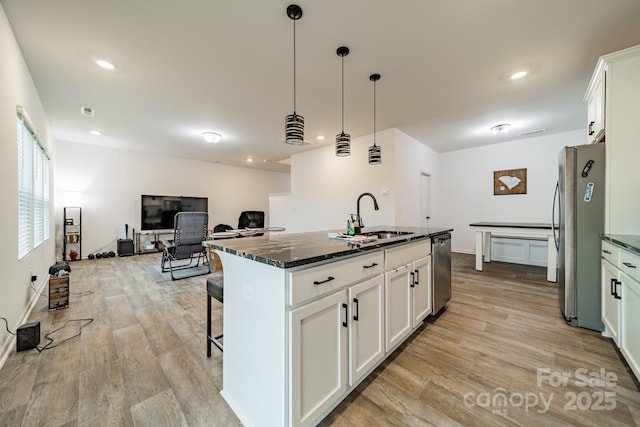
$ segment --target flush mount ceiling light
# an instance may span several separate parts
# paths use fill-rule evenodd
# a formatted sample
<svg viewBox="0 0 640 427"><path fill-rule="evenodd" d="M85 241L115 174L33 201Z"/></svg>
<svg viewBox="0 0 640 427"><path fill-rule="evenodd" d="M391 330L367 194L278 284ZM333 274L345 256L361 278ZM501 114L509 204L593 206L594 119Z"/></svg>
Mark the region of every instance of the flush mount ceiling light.
<svg viewBox="0 0 640 427"><path fill-rule="evenodd" d="M99 59L95 61L96 64L101 67L108 70L113 70L116 68L114 64L108 61L100 59Z"/></svg>
<svg viewBox="0 0 640 427"><path fill-rule="evenodd" d="M293 4L287 7L287 15L293 22L293 114L287 115L285 121L285 143L292 145L304 145L304 117L297 114L296 111L296 51L295 22L302 17L302 10L300 6Z"/></svg>
<svg viewBox="0 0 640 427"><path fill-rule="evenodd" d="M222 135L218 133L214 132L203 132L202 135L204 140L209 143L217 143L221 141Z"/></svg>
<svg viewBox="0 0 640 427"><path fill-rule="evenodd" d="M517 72L512 75L511 74L511 79L515 80L520 79L524 77L528 74L527 71L521 71Z"/></svg>
<svg viewBox="0 0 640 427"><path fill-rule="evenodd" d="M507 134L511 125L507 123L503 124L496 125L490 128L491 132L494 134Z"/></svg>
<svg viewBox="0 0 640 427"><path fill-rule="evenodd" d="M348 156L351 154L350 147L350 143L351 139L350 135L344 132L344 57L348 55L349 51L348 47L342 46L337 49L337 55L341 57L342 63L342 130L340 134L336 135L336 142L335 144L336 156Z"/></svg>
<svg viewBox="0 0 640 427"><path fill-rule="evenodd" d="M374 94L373 99L373 121L374 125L373 130L373 136L374 144L368 148L368 163L371 165L376 165L381 164L381 147L376 145L376 82L381 78L380 74L372 74L369 78L373 83L374 90L373 93Z"/></svg>

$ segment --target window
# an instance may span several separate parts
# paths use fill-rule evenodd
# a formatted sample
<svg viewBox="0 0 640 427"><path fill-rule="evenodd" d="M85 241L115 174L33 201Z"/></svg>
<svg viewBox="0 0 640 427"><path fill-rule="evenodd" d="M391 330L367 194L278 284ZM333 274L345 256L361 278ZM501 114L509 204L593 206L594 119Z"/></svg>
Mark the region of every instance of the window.
<svg viewBox="0 0 640 427"><path fill-rule="evenodd" d="M39 141L32 125L22 107L18 107L17 122L17 150L18 172L18 259L22 258L50 237L49 216L49 157L46 151Z"/></svg>

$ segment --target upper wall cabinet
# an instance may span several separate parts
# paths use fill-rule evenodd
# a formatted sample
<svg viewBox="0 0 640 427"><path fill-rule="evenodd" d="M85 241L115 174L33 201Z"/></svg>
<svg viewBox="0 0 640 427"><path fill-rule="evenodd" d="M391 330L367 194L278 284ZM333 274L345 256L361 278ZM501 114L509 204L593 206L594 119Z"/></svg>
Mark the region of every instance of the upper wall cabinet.
<svg viewBox="0 0 640 427"><path fill-rule="evenodd" d="M590 142L606 141L605 226L605 234L623 234L640 235L640 222L637 217L640 210L640 170L637 163L640 158L640 123L638 113L640 109L640 45L603 56L599 60L592 78L585 99L589 104L589 114L595 114L589 119L589 133L594 132L589 138ZM598 115L604 115L604 120L599 120ZM604 101L598 101L600 96Z"/></svg>
<svg viewBox="0 0 640 427"><path fill-rule="evenodd" d="M585 98L587 103L587 117L588 123L587 143L595 143L600 141L604 138L605 130L605 111L606 63L603 66L596 69L587 93Z"/></svg>

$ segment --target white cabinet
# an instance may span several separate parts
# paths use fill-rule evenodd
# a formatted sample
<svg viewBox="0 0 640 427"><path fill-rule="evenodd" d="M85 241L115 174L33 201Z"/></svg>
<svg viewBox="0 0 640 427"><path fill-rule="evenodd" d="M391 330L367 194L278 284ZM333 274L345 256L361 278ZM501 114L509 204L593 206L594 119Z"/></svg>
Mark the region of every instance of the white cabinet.
<svg viewBox="0 0 640 427"><path fill-rule="evenodd" d="M290 416L294 425L309 425L328 409L345 393L348 387L354 385L374 368L385 356L383 323L384 319L384 280L382 274L368 280L327 296L291 311L291 374Z"/></svg>
<svg viewBox="0 0 640 427"><path fill-rule="evenodd" d="M640 256L622 247L621 248L603 240L602 245L602 318L605 328L605 334L609 333L616 343L625 359L637 377L640 377L640 322L638 322L638 313L640 313L640 264Z"/></svg>
<svg viewBox="0 0 640 427"><path fill-rule="evenodd" d="M637 213L640 209L640 198L637 191L640 180L640 170L637 166L637 160L640 156L640 128L638 124L638 113L640 105L640 45L632 47L600 57L596 66L585 97L589 107L589 123L594 122L587 133L595 132L587 138L591 142L596 136L598 141L606 139L605 219L604 233L609 234L640 235L640 224ZM599 125L599 109L603 103L598 101L600 91L604 99L604 120ZM599 128L606 129L599 137Z"/></svg>
<svg viewBox="0 0 640 427"><path fill-rule="evenodd" d="M603 137L605 130L605 82L606 68L602 67L594 77L589 88L586 98L587 104L588 126L587 139L587 143L593 143L597 142Z"/></svg>
<svg viewBox="0 0 640 427"><path fill-rule="evenodd" d="M291 334L290 397L289 401L290 417L293 425L308 425L333 404L347 389L348 356L347 347L347 291L341 291L299 308L291 312Z"/></svg>
<svg viewBox="0 0 640 427"><path fill-rule="evenodd" d="M349 335L349 386L355 385L363 376L367 374L384 358L385 352L384 327L384 279L382 275L351 287L348 292L350 310Z"/></svg>
<svg viewBox="0 0 640 427"><path fill-rule="evenodd" d="M640 324L638 320L638 313L640 313L640 282L637 281L622 273L620 274L621 288L621 341L620 350L629 365L635 374L637 378L640 378Z"/></svg>
<svg viewBox="0 0 640 427"><path fill-rule="evenodd" d="M601 300L602 308L602 320L605 327L604 335L609 335L619 347L620 344L619 337L620 313L620 299L619 295L620 289L620 283L618 279L618 271L615 266L603 259L601 272L602 276L602 295Z"/></svg>
<svg viewBox="0 0 640 427"><path fill-rule="evenodd" d="M386 313L385 318L386 350L390 351L405 339L432 311L432 283L430 245L428 241L385 251L385 265L388 270L385 274L385 303ZM404 265L396 266L399 262L406 262Z"/></svg>
<svg viewBox="0 0 640 427"><path fill-rule="evenodd" d="M386 319L385 324L386 346L386 350L389 351L395 347L407 337L411 332L412 328L411 305L411 296L410 285L412 280L410 274L409 265L405 265L392 271L385 273L385 295Z"/></svg>

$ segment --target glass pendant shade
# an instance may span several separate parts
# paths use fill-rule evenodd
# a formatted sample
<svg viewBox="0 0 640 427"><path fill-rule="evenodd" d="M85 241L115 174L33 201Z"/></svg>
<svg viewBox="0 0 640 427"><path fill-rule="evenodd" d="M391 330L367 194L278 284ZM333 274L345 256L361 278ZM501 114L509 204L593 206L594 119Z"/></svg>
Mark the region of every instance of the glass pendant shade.
<svg viewBox="0 0 640 427"><path fill-rule="evenodd" d="M304 117L299 115L295 113L286 116L285 123L285 143L292 145L300 145L304 144Z"/></svg>
<svg viewBox="0 0 640 427"><path fill-rule="evenodd" d="M381 147L376 145L375 146L375 142L374 145L369 147L368 152L368 162L370 165L374 165L381 164Z"/></svg>
<svg viewBox="0 0 640 427"><path fill-rule="evenodd" d="M336 135L336 156L342 157L351 155L350 142L351 138L349 134L342 133Z"/></svg>

